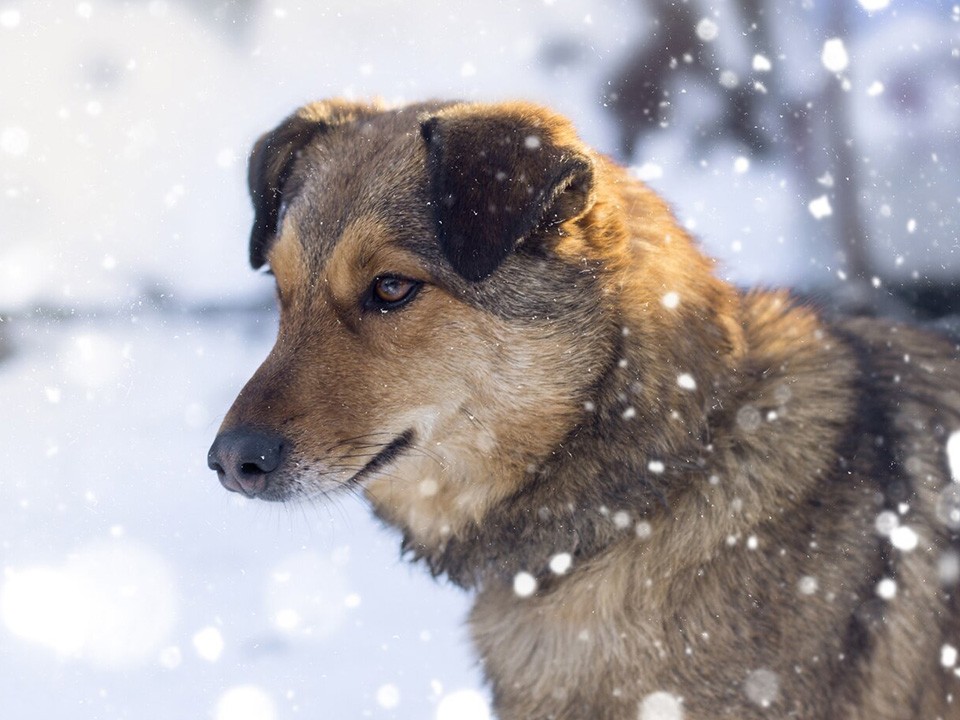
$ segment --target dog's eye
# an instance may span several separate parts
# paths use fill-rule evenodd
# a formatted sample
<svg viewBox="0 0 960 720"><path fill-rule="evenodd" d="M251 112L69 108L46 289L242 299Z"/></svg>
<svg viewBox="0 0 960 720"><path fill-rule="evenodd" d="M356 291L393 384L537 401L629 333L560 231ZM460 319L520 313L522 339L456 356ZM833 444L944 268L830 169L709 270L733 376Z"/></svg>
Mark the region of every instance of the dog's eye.
<svg viewBox="0 0 960 720"><path fill-rule="evenodd" d="M370 299L372 307L384 311L397 307L411 300L423 283L408 279L392 276L383 276L375 279L371 286Z"/></svg>

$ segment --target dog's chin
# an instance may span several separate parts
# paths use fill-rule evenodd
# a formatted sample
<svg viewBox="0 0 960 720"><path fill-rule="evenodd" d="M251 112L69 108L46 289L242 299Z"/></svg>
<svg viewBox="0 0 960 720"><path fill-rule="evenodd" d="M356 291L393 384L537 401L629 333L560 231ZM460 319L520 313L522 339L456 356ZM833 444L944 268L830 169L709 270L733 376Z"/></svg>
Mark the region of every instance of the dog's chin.
<svg viewBox="0 0 960 720"><path fill-rule="evenodd" d="M279 503L291 501L303 497L303 493L289 484L284 482L270 482L263 491L254 498L256 499L271 502L277 502Z"/></svg>

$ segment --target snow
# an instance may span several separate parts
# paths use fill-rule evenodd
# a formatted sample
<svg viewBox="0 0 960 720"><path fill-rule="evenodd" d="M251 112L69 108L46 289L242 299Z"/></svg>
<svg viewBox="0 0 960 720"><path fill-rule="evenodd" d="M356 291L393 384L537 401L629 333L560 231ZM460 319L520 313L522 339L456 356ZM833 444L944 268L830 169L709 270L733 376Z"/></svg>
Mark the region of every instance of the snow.
<svg viewBox="0 0 960 720"><path fill-rule="evenodd" d="M798 589L801 594L806 595L812 595L816 593L818 589L818 579L812 576L803 576L798 583Z"/></svg>
<svg viewBox="0 0 960 720"><path fill-rule="evenodd" d="M7 29L11 29L15 28L20 24L21 18L20 12L14 8L7 8L0 11L0 27Z"/></svg>
<svg viewBox="0 0 960 720"><path fill-rule="evenodd" d="M683 720L684 715L681 699L668 692L658 691L648 695L641 701L639 711L639 720Z"/></svg>
<svg viewBox="0 0 960 720"><path fill-rule="evenodd" d="M680 300L679 294L673 290L669 292L665 293L661 299L661 303L668 309L675 309L679 306Z"/></svg>
<svg viewBox="0 0 960 720"><path fill-rule="evenodd" d="M173 573L166 560L152 549L139 543L124 539L92 542L71 554L61 566L4 567L4 583L0 591L0 614L7 629L22 639L52 648L59 657L82 659L100 668L121 668L141 664L153 658L168 638L176 621L181 600Z"/></svg>
<svg viewBox="0 0 960 720"><path fill-rule="evenodd" d="M522 598L526 598L532 596L537 590L538 584L534 576L527 572L521 571L515 575L513 582L513 589L516 595Z"/></svg>
<svg viewBox="0 0 960 720"><path fill-rule="evenodd" d="M648 469L651 473L658 474L662 474L665 470L665 466L663 462L659 460L652 460L648 462Z"/></svg>
<svg viewBox="0 0 960 720"><path fill-rule="evenodd" d="M889 537L892 544L896 549L906 552L911 551L917 547L919 539L915 531L907 525L899 525L891 530Z"/></svg>
<svg viewBox="0 0 960 720"><path fill-rule="evenodd" d="M960 431L953 431L949 437L946 444L946 453L951 476L954 482L960 483Z"/></svg>
<svg viewBox="0 0 960 720"><path fill-rule="evenodd" d="M958 658L958 652L956 648L949 644L944 644L941 648L941 654L940 659L941 665L945 668L950 668L955 666Z"/></svg>
<svg viewBox="0 0 960 720"><path fill-rule="evenodd" d="M885 9L889 4L891 0L858 0L859 4L866 10L869 12L873 12Z"/></svg>
<svg viewBox="0 0 960 720"><path fill-rule="evenodd" d="M697 385L695 379L688 373L682 373L677 378L677 383L680 388L691 391L696 389Z"/></svg>
<svg viewBox="0 0 960 720"><path fill-rule="evenodd" d="M562 575L569 571L569 570L572 565L572 556L568 553L559 553L550 558L549 567L552 572L557 575Z"/></svg>
<svg viewBox="0 0 960 720"><path fill-rule="evenodd" d="M400 703L400 692L398 687L392 683L388 683L378 688L376 692L376 699L379 706L385 709L392 709L397 707Z"/></svg>
<svg viewBox="0 0 960 720"><path fill-rule="evenodd" d="M899 519L898 514L890 510L884 510L879 513L875 520L875 528L878 534L885 537L889 537L892 532L899 526Z"/></svg>
<svg viewBox="0 0 960 720"><path fill-rule="evenodd" d="M433 717L441 699L430 688L436 678L446 687L471 689L482 704L484 695L463 625L469 597L398 561L398 536L378 527L363 504L346 495L325 504L288 506L249 501L224 491L204 461L221 415L272 344L276 323L273 314L214 315L199 321L191 316L129 311L101 319L54 323L40 318L1 324L16 342L17 353L0 364L0 390L9 416L24 420L6 426L0 445L6 466L0 489L0 686L5 718L116 717L163 720L172 716L243 718L270 716L243 713L267 698L276 717L354 717L386 712L376 701L376 689L391 681L401 693L403 717ZM259 694L234 690L255 683Z"/></svg>
<svg viewBox="0 0 960 720"><path fill-rule="evenodd" d="M772 64L768 57L761 54L755 54L752 60L752 67L754 71L761 72L769 72L772 68Z"/></svg>
<svg viewBox="0 0 960 720"><path fill-rule="evenodd" d="M466 689L452 692L444 696L438 703L435 720L490 720L491 714L487 703L481 695L473 690Z"/></svg>
<svg viewBox="0 0 960 720"><path fill-rule="evenodd" d="M832 215L832 207L828 196L824 194L815 198L808 203L808 209L811 214L817 221Z"/></svg>
<svg viewBox="0 0 960 720"><path fill-rule="evenodd" d="M327 555L311 551L300 551L281 560L271 571L265 590L264 605L275 628L288 639L313 641L327 637L341 628L347 619L349 609L347 599L351 594L341 569L346 562L336 563L337 549Z"/></svg>
<svg viewBox="0 0 960 720"><path fill-rule="evenodd" d="M222 654L224 647L224 641L221 631L215 627L209 626L202 629L193 636L192 641L193 646L198 656L203 659L209 662L215 662L219 660Z"/></svg>
<svg viewBox="0 0 960 720"><path fill-rule="evenodd" d="M744 682L744 691L751 702L763 708L769 708L779 698L779 676L774 672L765 668L761 668L751 671Z"/></svg>
<svg viewBox="0 0 960 720"><path fill-rule="evenodd" d="M268 693L260 687L253 685L244 685L231 688L222 694L216 705L215 720L276 720L278 716L273 701Z"/></svg>
<svg viewBox="0 0 960 720"><path fill-rule="evenodd" d="M883 578L876 584L876 594L882 599L887 600L891 600L897 595L897 585L896 581L890 578Z"/></svg>
<svg viewBox="0 0 960 720"><path fill-rule="evenodd" d="M846 69L849 63L849 57L843 39L839 38L831 38L824 43L821 55L821 60L825 68L831 72L835 73L839 73Z"/></svg>
<svg viewBox="0 0 960 720"><path fill-rule="evenodd" d="M762 424L763 420L760 412L756 407L751 404L745 404L737 411L736 420L738 427L745 432L750 433L756 432Z"/></svg>
<svg viewBox="0 0 960 720"><path fill-rule="evenodd" d="M950 530L954 532L960 530L960 485L954 481L947 485L939 492L936 509L937 518Z"/></svg>
<svg viewBox="0 0 960 720"><path fill-rule="evenodd" d="M716 39L719 34L719 28L716 22L709 18L703 18L696 24L696 33L699 39L705 42L710 42Z"/></svg>
<svg viewBox="0 0 960 720"><path fill-rule="evenodd" d="M3 128L0 132L0 151L13 156L17 156L25 154L28 150L30 146L30 138L29 134L24 128L17 126Z"/></svg>

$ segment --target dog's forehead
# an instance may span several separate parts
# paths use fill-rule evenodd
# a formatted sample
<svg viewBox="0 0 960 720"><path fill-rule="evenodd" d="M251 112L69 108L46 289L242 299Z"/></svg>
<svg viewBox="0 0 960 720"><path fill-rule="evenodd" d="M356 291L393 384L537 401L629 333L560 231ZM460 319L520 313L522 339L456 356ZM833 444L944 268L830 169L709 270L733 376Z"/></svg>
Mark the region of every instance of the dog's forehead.
<svg viewBox="0 0 960 720"><path fill-rule="evenodd" d="M423 245L426 239L432 237L425 153L416 112L388 113L361 121L331 128L303 150L290 183L292 199L290 213L296 225L296 235L304 246L306 259L315 270L323 266L348 227L373 223L383 228L404 245Z"/></svg>

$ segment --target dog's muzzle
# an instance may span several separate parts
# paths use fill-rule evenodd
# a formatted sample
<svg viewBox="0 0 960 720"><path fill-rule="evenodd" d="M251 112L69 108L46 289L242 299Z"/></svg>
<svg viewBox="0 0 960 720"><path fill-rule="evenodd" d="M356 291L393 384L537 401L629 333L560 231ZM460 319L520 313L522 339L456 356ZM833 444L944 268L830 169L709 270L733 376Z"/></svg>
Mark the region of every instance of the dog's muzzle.
<svg viewBox="0 0 960 720"><path fill-rule="evenodd" d="M261 496L267 489L270 482L270 474L280 466L286 449L288 445L280 435L247 427L238 427L222 433L217 436L208 453L208 466L216 471L221 484L228 490L241 493L249 497Z"/></svg>

